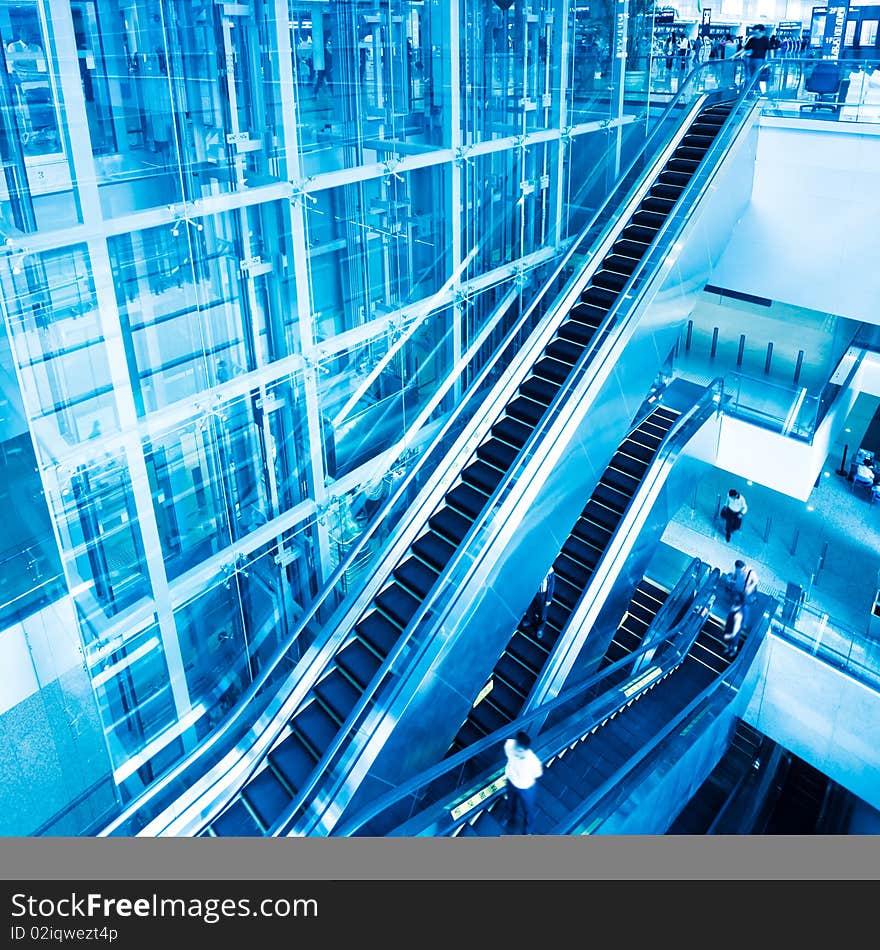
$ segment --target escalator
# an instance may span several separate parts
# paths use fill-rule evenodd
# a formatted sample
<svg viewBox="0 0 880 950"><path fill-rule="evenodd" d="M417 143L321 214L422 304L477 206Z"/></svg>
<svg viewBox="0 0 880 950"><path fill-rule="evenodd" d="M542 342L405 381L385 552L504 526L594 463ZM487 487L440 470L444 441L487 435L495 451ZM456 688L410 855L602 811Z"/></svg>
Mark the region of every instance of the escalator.
<svg viewBox="0 0 880 950"><path fill-rule="evenodd" d="M538 640L524 615L489 678L491 690L482 701L474 706L453 741L448 754L453 754L518 716L591 580L596 568L664 438L681 413L673 408L659 405L627 434L612 457L553 564L556 580L553 598L542 637ZM651 603L633 604L633 618L641 614L650 623Z"/></svg>
<svg viewBox="0 0 880 950"><path fill-rule="evenodd" d="M520 729L532 736L532 747L544 763L532 834L590 834L606 824L613 826L642 799L641 785L659 768L662 774L726 712L758 651L778 606L773 598L759 593L735 658L726 658L722 650L723 619L712 612L721 575L718 567L710 571L695 558L688 584L680 580L666 600L674 609L663 608L638 649L540 705L503 728L382 795L335 825L333 835L378 837L483 836L512 833L501 824L506 811L503 742ZM668 778L674 784L679 780L673 771Z"/></svg>
<svg viewBox="0 0 880 950"><path fill-rule="evenodd" d="M372 684L384 662L403 639L404 632L525 445L569 375L589 347L609 331L602 324L723 125L733 103L715 101L700 109L632 215L622 226L610 250L594 270L578 301L571 307L494 424L461 469L455 484L448 490L342 642L269 751L223 812L209 821L201 833L214 836L268 835L318 774L319 764ZM565 585L584 584L609 537L652 454L651 430L672 424L660 415L621 453L582 518L582 530L565 555ZM553 623L564 622L566 604L560 599Z"/></svg>
<svg viewBox="0 0 880 950"><path fill-rule="evenodd" d="M645 634L668 596L668 591L663 586L645 576L637 586L624 615L612 639L600 664L600 670L637 651L641 645Z"/></svg>
<svg viewBox="0 0 880 950"><path fill-rule="evenodd" d="M592 792L596 791L624 767L656 732L658 724L669 719L672 711L682 709L725 671L732 661L723 656L721 638L723 619L709 614L687 657L674 670L602 723L595 726L545 763L531 834L556 834L572 813ZM499 797L491 806L481 811L472 823L466 822L456 829L459 835L491 836L509 833L502 821L506 802Z"/></svg>
<svg viewBox="0 0 880 950"><path fill-rule="evenodd" d="M455 739L449 754L453 754L515 719L521 711L528 691L526 686L517 694L514 703L508 698L515 687L510 685L511 675L507 672L513 660L524 665L529 660L520 661L521 651L514 652L508 647L488 681L493 685L487 695L476 704ZM645 576L637 586L602 663L608 665L637 649L644 634L669 595L670 591ZM526 668L531 675L529 686L537 679L538 671L531 665ZM519 629L510 643L520 648L517 637L523 636ZM535 641L527 637L530 645L534 647ZM488 711L481 708L488 705L492 708ZM489 723L496 723L492 728L488 728ZM547 657L539 657L541 663Z"/></svg>

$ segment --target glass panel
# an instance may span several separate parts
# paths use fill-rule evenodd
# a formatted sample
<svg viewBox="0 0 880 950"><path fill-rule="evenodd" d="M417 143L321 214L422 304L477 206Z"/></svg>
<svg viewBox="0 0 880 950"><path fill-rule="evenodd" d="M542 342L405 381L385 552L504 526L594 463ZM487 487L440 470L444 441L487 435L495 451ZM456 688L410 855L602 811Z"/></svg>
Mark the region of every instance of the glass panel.
<svg viewBox="0 0 880 950"><path fill-rule="evenodd" d="M0 203L3 213L3 230L6 234L58 228L78 223L79 216L73 191L73 172L68 160L68 147L62 122L63 104L53 51L48 42L48 31L41 4L3 1L0 5L0 135L0 159L3 165L3 177L0 181Z"/></svg>

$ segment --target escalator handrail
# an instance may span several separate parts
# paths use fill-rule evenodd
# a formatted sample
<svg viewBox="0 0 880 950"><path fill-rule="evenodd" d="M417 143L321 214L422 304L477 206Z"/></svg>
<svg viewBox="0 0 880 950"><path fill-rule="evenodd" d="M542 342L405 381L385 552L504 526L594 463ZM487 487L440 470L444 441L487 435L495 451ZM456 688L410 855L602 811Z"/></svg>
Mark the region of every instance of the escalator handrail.
<svg viewBox="0 0 880 950"><path fill-rule="evenodd" d="M403 783L394 789L375 799L354 815L344 818L332 832L332 836L349 836L381 812L393 807L397 802L490 749L498 746L518 729L531 730L535 723L578 696L594 689L602 680L613 678L627 667L635 664L643 653L656 647L646 644L563 691L537 709L523 715ZM687 614L673 629L669 630L666 639L683 660L696 635L692 629L697 613L695 601L695 609ZM639 676L634 675L617 683L608 691L620 691ZM703 585L700 590L704 595L709 593L709 586ZM686 581L694 562L683 575ZM621 701L621 706L629 702L628 698ZM700 605L706 602L701 596ZM486 778L481 785L492 779Z"/></svg>
<svg viewBox="0 0 880 950"><path fill-rule="evenodd" d="M313 622L328 596L335 590L340 580L352 566L379 528L385 518L394 508L420 472L421 466L436 446L440 445L454 423L454 415L442 428L418 462L400 482L396 490L386 501L370 529L363 534L353 546L345 560L338 566L304 615L298 621L294 632L261 671L259 678L247 689L239 701L237 712L169 772L130 803L126 808L101 834L105 835L134 833L123 829L132 820L173 782L182 777L185 772L196 767L201 759L218 746L233 732L233 728L253 718L245 715L248 704L257 696L280 664L284 662L290 649L298 640L303 631ZM560 274L582 244L590 240L592 246L598 244L592 234L602 226L600 245L617 224L613 213L621 204L619 183L586 226L568 248L554 272L535 296L531 304L506 336L497 352L503 352L526 325L547 289ZM687 99L704 69L719 71L717 64L706 63L688 76L687 82L668 105L644 144L630 163L620 182L633 173L644 159L650 148L662 139L665 120L676 112ZM480 416L478 412L448 451L448 457L456 459L470 439L469 428L478 426ZM321 628L328 631L328 639L347 612L348 597ZM386 550L392 548L404 531L412 525L414 518L406 517L383 544ZM558 295L556 303L542 319L547 319L558 310L558 301L566 296L566 289L577 280L578 275L574 275ZM450 484L457 476L458 470L452 463L442 474ZM250 767L238 767L237 771L241 775L256 768L263 753L256 754ZM309 663L315 671L313 681L317 680L326 665L326 661ZM161 812L146 819L153 825L163 826ZM176 820L178 807L173 801L166 811L172 813L169 821ZM239 761L248 755L247 746L240 750L234 748L228 751L238 754ZM638 182L628 187L628 191L622 202L626 203L638 186ZM219 776L198 794L207 794L211 785L223 780ZM592 358L594 347L588 347L583 357ZM588 253L585 259L585 266L593 261L595 256ZM224 760L220 759L207 767L213 769ZM491 369L489 364L481 374L484 378ZM618 308L614 307L608 315L613 318ZM418 496L414 505L418 519ZM690 108L685 107L686 114L693 110L693 102ZM469 387L468 392L473 393L475 387ZM526 450L525 446L520 454L520 459ZM499 488L510 482L506 479ZM162 834L161 829L152 834ZM701 102L699 96L694 102ZM197 775L194 782L202 777ZM440 586L442 578L435 587ZM433 484L433 477L428 484Z"/></svg>

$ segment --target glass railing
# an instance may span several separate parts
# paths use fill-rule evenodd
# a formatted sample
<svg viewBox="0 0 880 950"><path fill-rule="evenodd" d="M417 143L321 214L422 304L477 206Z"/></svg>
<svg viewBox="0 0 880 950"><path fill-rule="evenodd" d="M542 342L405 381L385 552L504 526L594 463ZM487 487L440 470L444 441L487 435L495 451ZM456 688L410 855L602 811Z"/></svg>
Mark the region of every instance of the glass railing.
<svg viewBox="0 0 880 950"><path fill-rule="evenodd" d="M790 619L776 617L772 624L772 633L793 644L827 664L876 690L880 690L880 614L877 614L877 632L860 632L812 604L802 603L795 608L795 616ZM773 592L781 602L785 596L785 591L780 590Z"/></svg>
<svg viewBox="0 0 880 950"><path fill-rule="evenodd" d="M531 735L535 749L545 761L605 721L675 669L683 661L709 614L719 576L716 570L702 584L685 616L661 637L653 635L659 621L653 620L639 649L567 689L554 698L382 796L339 823L332 833L333 837L366 837L451 835L458 824L473 818L473 812L504 792L504 782L500 751L504 741L520 729ZM644 655L654 652L652 665L635 673ZM691 582L686 574L684 584Z"/></svg>
<svg viewBox="0 0 880 950"><path fill-rule="evenodd" d="M807 388L783 384L741 373L727 373L724 378L727 398L724 412L758 426L791 438L810 443L833 405L838 395L849 390L864 358L863 349L855 356L845 378L839 383L828 380L818 395L809 393Z"/></svg>
<svg viewBox="0 0 880 950"><path fill-rule="evenodd" d="M764 111L777 116L866 123L880 123L880 59L792 59L770 60ZM819 94L808 89L811 77L819 62L825 70L831 63L839 68L839 86L828 93Z"/></svg>
<svg viewBox="0 0 880 950"><path fill-rule="evenodd" d="M580 271L619 225L619 214L638 192L643 173L665 152L672 127L676 129L702 95L712 73L712 63L694 72L648 138L601 209L555 264L555 269L527 305L519 294L513 304L519 315L499 345L491 349L492 339L475 342L471 357L483 367L477 372L463 359L459 377L469 381L453 417L448 420L382 508L370 528L358 539L300 622L295 633L241 698L229 720L130 805L103 833L115 835L136 835L161 815L163 826L216 781L216 772L223 773L254 753L253 743L245 738L256 728L266 749L283 725L284 702L300 677L290 671L311 646L318 649L331 638L345 613L348 591L345 581L349 567L358 564L368 543L376 547L373 563L378 564L388 546L393 543L422 490L434 481L447 454L468 457L474 447L468 433L486 398L542 319L552 311L562 318L566 305L579 291ZM704 169L694 179L670 217L643 265L635 272L605 324L608 331L619 328L648 283L651 271L667 255L674 234L685 222L713 175ZM517 464L470 535L484 540L494 526L498 507L533 456L535 447L557 420L560 403L581 380L599 345L594 343L573 376L524 449ZM459 560L447 568L447 580L435 586L436 593L416 616L413 626L434 628L437 609L475 555L471 552L466 563ZM720 133L710 152L720 156L729 143L730 134ZM456 467L444 464L447 481L455 477ZM386 661L386 672L394 666L397 652ZM311 667L317 675L324 666L315 662ZM596 333L597 340L606 340L608 333ZM270 730L268 722L281 717Z"/></svg>

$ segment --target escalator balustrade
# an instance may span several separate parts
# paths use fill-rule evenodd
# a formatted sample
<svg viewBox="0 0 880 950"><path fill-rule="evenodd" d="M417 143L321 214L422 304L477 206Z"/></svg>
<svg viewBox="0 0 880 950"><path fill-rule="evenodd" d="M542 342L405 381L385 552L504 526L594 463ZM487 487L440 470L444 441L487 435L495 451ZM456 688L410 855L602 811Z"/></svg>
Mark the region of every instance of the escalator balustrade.
<svg viewBox="0 0 880 950"><path fill-rule="evenodd" d="M203 830L202 835L264 835L287 812L351 713L491 497L588 346L691 177L733 105L716 103L701 110L603 261L499 417L423 527L326 668L321 679L294 714L285 731L229 806ZM558 635L579 588L599 556L646 466L644 455L652 446L636 442L618 456L590 510L582 516L577 537L570 540L557 584L558 596L548 624ZM527 657L527 663L540 662L537 655Z"/></svg>

